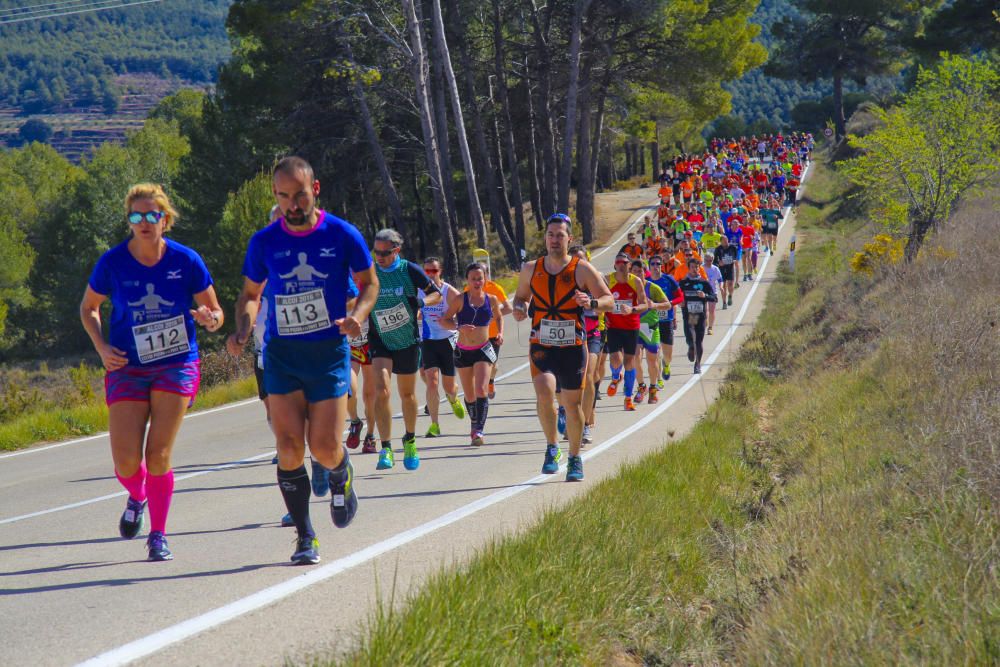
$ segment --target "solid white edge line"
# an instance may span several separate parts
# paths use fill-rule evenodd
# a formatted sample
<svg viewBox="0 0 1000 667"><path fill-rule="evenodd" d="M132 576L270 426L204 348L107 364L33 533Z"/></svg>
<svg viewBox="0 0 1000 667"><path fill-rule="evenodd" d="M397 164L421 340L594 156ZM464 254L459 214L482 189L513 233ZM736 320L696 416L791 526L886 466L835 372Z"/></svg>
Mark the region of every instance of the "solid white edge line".
<svg viewBox="0 0 1000 667"><path fill-rule="evenodd" d="M552 480L557 476L541 474L491 494L434 519L308 572L245 597L106 652L79 664L86 667L123 665L151 654L161 649L268 605L312 585L323 581L467 517L479 511L515 496L541 483ZM583 459L589 459L605 451L650 422L675 403L701 379L702 375L693 376L665 402L631 426L583 455ZM709 369L728 344L741 324L760 282L755 281L748 295L727 333L709 357L705 367ZM758 273L764 273L772 255L767 255ZM782 228L791 212L790 206L781 223Z"/></svg>

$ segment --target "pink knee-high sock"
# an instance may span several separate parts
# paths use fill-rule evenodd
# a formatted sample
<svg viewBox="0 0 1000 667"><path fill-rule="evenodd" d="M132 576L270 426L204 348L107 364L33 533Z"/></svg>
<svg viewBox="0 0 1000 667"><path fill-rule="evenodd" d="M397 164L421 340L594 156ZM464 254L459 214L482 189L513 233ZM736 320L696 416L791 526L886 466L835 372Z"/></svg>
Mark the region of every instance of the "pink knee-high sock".
<svg viewBox="0 0 1000 667"><path fill-rule="evenodd" d="M148 475L146 485L149 501L148 505L151 523L150 530L164 532L174 487L174 474L172 469L162 476Z"/></svg>
<svg viewBox="0 0 1000 667"><path fill-rule="evenodd" d="M132 499L141 502L145 500L147 496L145 487L147 476L147 470L144 460L134 475L128 478L123 477L116 471L115 473L118 480L127 491Z"/></svg>

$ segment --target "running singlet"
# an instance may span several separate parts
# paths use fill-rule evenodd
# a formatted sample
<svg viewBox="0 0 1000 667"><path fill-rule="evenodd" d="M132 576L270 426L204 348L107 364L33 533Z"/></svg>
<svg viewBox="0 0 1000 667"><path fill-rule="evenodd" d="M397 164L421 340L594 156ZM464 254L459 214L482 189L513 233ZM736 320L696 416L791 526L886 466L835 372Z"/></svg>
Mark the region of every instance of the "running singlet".
<svg viewBox="0 0 1000 667"><path fill-rule="evenodd" d="M614 310L606 314L607 327L623 330L639 330L640 318L639 313L620 314L621 308L626 305L634 307L638 302L638 293L641 288L638 279L634 276L629 274L626 282L619 282L614 274L610 274L609 279L609 286L615 301Z"/></svg>
<svg viewBox="0 0 1000 667"><path fill-rule="evenodd" d="M376 266L379 283L379 294L370 316L370 335L376 336L389 351L401 350L414 345L420 341L416 318L418 285L426 294L435 293L439 291L420 267L406 260L398 259L393 268L386 270Z"/></svg>
<svg viewBox="0 0 1000 667"><path fill-rule="evenodd" d="M709 301L716 301L715 293L709 281L700 277L698 278L685 278L679 282L680 288L683 292L685 300L682 307L690 314L702 314L706 312L705 303ZM704 293L704 297L698 295L698 291Z"/></svg>
<svg viewBox="0 0 1000 667"><path fill-rule="evenodd" d="M673 301L677 297L678 285L677 281L671 276L664 273L657 279L650 278L649 281L659 286L662 291L665 295L667 300ZM657 311L659 321L673 321L674 317L674 309L671 308L665 311Z"/></svg>
<svg viewBox="0 0 1000 667"><path fill-rule="evenodd" d="M89 279L89 286L97 293L109 297L112 305L109 342L113 346L127 353L129 366L169 364L198 361L198 353L194 321L189 312L194 305L192 296L206 290L213 282L203 261L195 251L166 238L166 248L163 256L155 266L147 267L137 261L129 251L127 241L112 248L100 257Z"/></svg>
<svg viewBox="0 0 1000 667"><path fill-rule="evenodd" d="M444 281L439 289L442 296L441 300L436 304L431 306L424 306L421 311L422 319L422 339L427 340L438 340L449 339L457 337L457 332L441 327L440 321L448 307L448 296L455 288ZM422 289L418 291L420 298L426 298L426 294Z"/></svg>
<svg viewBox="0 0 1000 667"><path fill-rule="evenodd" d="M646 295L652 303L662 303L669 300L662 288L655 282L651 280L647 280L645 285ZM641 324L645 324L655 328L659 323L661 313L666 316L666 312L657 310L651 307L650 309L643 313L640 318Z"/></svg>
<svg viewBox="0 0 1000 667"><path fill-rule="evenodd" d="M543 257L536 260L530 284L532 297L529 313L531 320L530 342L547 347L567 347L584 345L585 333L583 318L584 311L575 300L576 292L579 288L577 284L575 274L579 261L579 257L572 257L570 261L559 273L552 275L545 269Z"/></svg>
<svg viewBox="0 0 1000 667"><path fill-rule="evenodd" d="M320 220L312 230L300 233L288 229L282 217L251 237L242 273L253 282L268 281L267 295L269 311L265 342L275 337L311 341L329 340L340 341L344 338L333 322L346 316L346 303L349 298L351 272L366 271L372 264L370 252L359 231L352 224L320 210Z"/></svg>

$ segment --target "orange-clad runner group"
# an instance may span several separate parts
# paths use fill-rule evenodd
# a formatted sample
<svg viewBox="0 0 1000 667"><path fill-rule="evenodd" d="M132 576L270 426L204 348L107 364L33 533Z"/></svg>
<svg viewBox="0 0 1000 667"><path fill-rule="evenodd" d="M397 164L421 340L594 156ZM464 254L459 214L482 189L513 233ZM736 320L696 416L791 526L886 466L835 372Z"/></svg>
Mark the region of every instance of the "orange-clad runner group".
<svg viewBox="0 0 1000 667"><path fill-rule="evenodd" d="M416 264L402 257L403 239L393 228L378 231L370 247L356 227L319 207L320 183L307 161L292 156L277 163L272 183L276 202L268 223L249 241L244 264L244 285L235 309L236 330L227 340L228 351L237 356L252 340L259 392L276 445L277 485L287 512L280 523L296 528L295 564L319 563L318 541L310 518L310 496L329 496L333 525L348 527L359 507L350 450L376 455L373 469L389 470L397 466L392 441L391 398L395 392L402 407L402 467L411 472L421 467L417 445L418 377L423 381L424 413L431 418L423 438L438 438L452 429L441 416L440 405L447 402L455 420L469 419L469 447L487 447L489 403L497 397L496 375L507 332L505 316L530 323L528 359L544 441L542 474L555 474L564 466L561 439L567 441L566 481L584 480L582 449L595 440L597 401L622 394L625 411L656 402L671 372L675 327L680 320L694 374L701 373L704 336L712 335L717 307L732 307L735 290L755 277L760 255L774 252L784 208L795 204L813 145L812 135L796 134L712 140L702 154L681 154L661 166L657 209L629 231L606 276L590 264L590 251L576 241L573 219L566 213L555 213L544 224L544 255L523 263L512 299L492 277L487 262L470 262L453 285L444 279L441 260L431 256ZM142 532L148 507L152 526L146 542L149 561L172 560L165 533L173 487L172 448L185 413L197 394L200 376L196 326L216 332L224 322L209 270L195 251L165 238L178 216L161 186L139 183L124 198L129 238L100 257L81 304L81 319L105 365L112 456L116 477L129 494L118 532L128 540ZM101 303L112 302L107 340L102 326ZM610 381L600 393L610 366Z"/></svg>

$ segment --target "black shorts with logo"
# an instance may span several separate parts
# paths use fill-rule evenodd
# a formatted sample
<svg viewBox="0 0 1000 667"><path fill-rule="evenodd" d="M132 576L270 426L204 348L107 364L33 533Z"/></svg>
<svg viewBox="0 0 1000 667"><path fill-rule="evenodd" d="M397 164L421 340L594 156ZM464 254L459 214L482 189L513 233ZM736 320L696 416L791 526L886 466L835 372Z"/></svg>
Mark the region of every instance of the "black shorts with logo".
<svg viewBox="0 0 1000 667"><path fill-rule="evenodd" d="M529 349L529 358L532 369L532 376L544 373L548 373L554 376L560 389L572 391L578 390L582 387L587 366L587 350L585 345L575 345L563 347L550 347L532 343Z"/></svg>
<svg viewBox="0 0 1000 667"><path fill-rule="evenodd" d="M638 329L632 330L628 330L613 328L606 329L607 337L607 343L606 348L608 353L623 352L627 355L634 355L638 344L639 334Z"/></svg>
<svg viewBox="0 0 1000 667"><path fill-rule="evenodd" d="M441 339L424 339L421 344L421 367L425 370L433 368L439 369L442 375L450 377L455 376L455 363L454 348L450 338Z"/></svg>
<svg viewBox="0 0 1000 667"><path fill-rule="evenodd" d="M460 346L456 347L454 351L454 360L456 368L467 368L471 367L475 364L481 362L492 364L496 362L495 346L492 342L488 341L482 348L466 349Z"/></svg>

